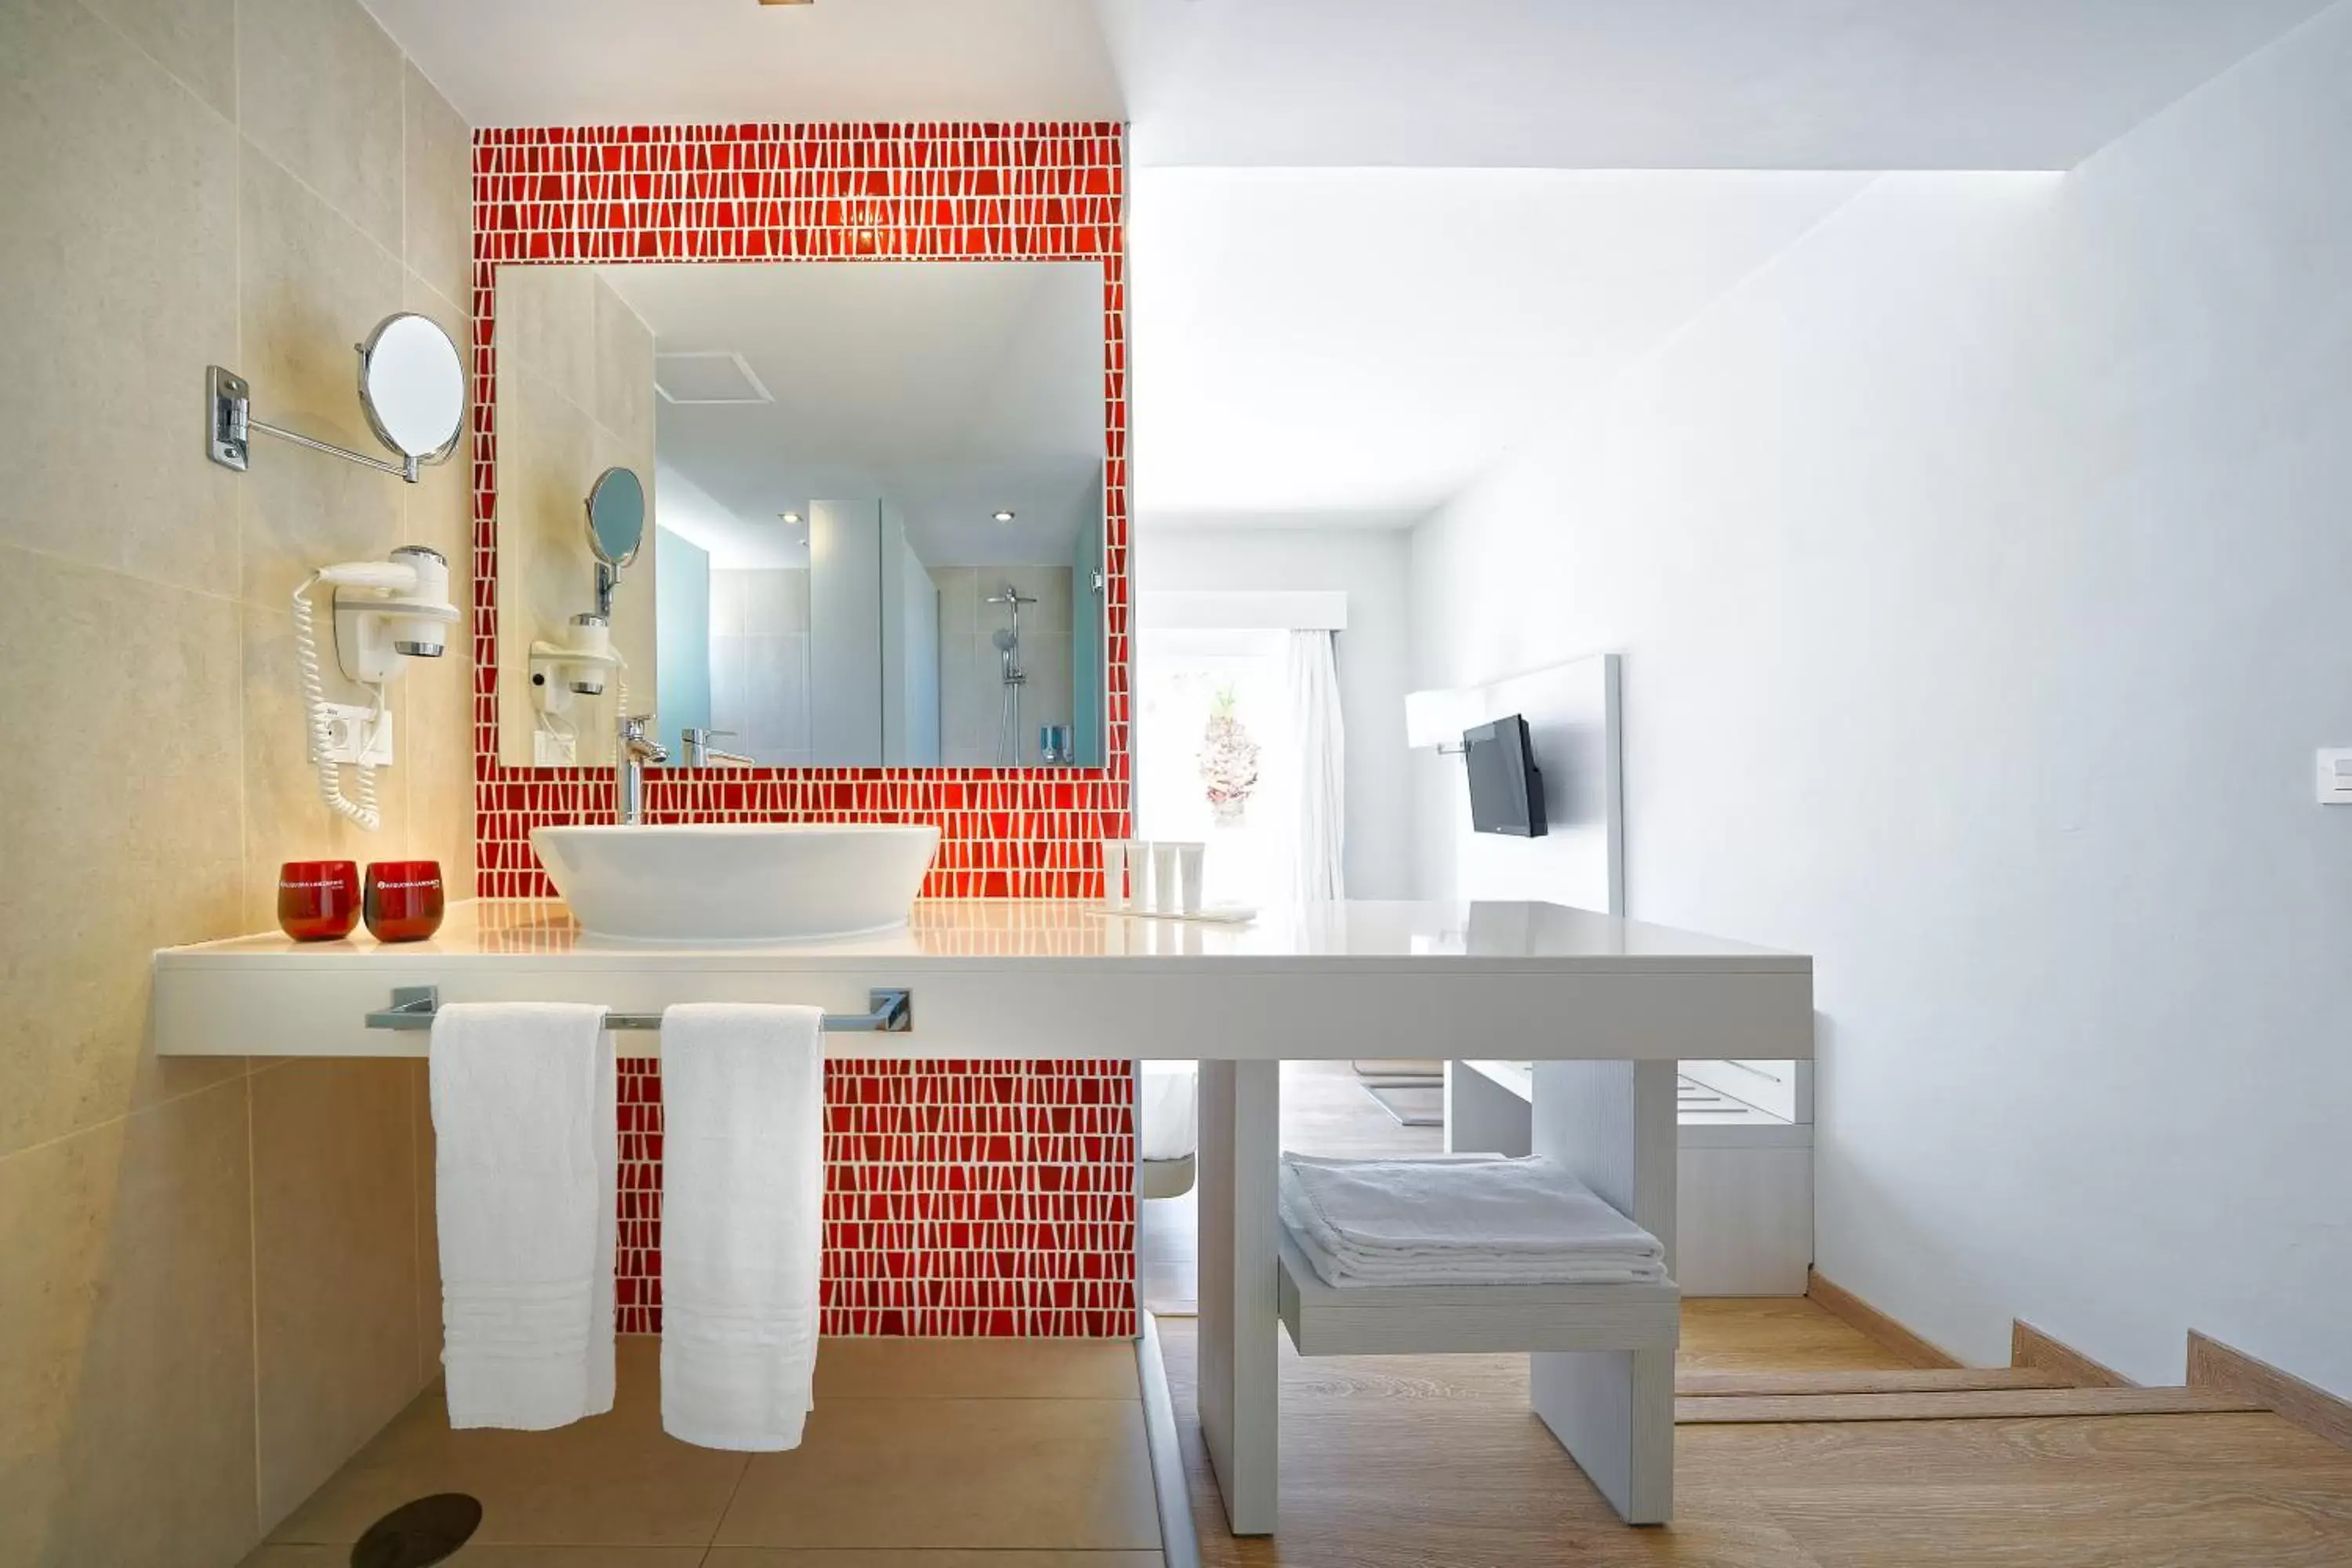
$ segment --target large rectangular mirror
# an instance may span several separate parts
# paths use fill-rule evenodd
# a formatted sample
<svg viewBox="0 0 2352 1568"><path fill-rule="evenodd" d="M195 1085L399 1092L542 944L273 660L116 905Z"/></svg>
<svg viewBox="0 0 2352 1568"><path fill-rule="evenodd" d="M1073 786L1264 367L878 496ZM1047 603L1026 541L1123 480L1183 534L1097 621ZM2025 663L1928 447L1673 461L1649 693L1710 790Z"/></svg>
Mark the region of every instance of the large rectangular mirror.
<svg viewBox="0 0 2352 1568"><path fill-rule="evenodd" d="M504 265L496 271L500 760L509 765L609 763L619 704L652 712L673 763L780 766L1099 767L1104 763L1104 403L1101 268L1089 262ZM626 563L600 570L583 501L602 470L635 468L647 494L646 537Z"/></svg>

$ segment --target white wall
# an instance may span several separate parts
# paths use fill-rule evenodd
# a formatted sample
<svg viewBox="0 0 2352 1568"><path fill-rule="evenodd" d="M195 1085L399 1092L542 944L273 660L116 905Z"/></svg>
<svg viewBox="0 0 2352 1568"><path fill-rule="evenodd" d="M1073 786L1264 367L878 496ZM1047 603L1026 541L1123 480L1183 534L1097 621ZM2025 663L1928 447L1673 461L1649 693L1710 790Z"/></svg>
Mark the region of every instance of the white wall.
<svg viewBox="0 0 2352 1568"><path fill-rule="evenodd" d="M824 765L879 765L883 761L882 721L883 695L881 605L882 558L880 506L874 500L814 500L810 510L809 696L812 752Z"/></svg>
<svg viewBox="0 0 2352 1568"><path fill-rule="evenodd" d="M708 643L709 725L728 733L716 743L719 750L753 757L762 765L811 766L815 759L812 736L811 658L812 572L806 568L710 569ZM663 714L664 733L674 734L688 721Z"/></svg>
<svg viewBox="0 0 2352 1568"><path fill-rule="evenodd" d="M1408 897L1412 879L1410 854L1411 795L1402 700L1408 688L1410 637L1406 589L1409 541L1404 531L1390 529L1257 530L1234 525L1187 530L1145 525L1137 551L1138 585L1147 590L1337 590L1349 595L1349 626L1338 635L1337 658L1345 731L1346 874L1350 897L1374 899Z"/></svg>
<svg viewBox="0 0 2352 1568"><path fill-rule="evenodd" d="M1606 647L1623 652L1632 911L1815 952L1822 1009L1819 1258L1823 1272L1970 1361L2002 1362L2008 1320L2020 1314L2140 1380L2178 1378L2189 1325L2352 1394L2352 1142L2342 1131L2352 1095L2352 811L2314 805L2312 748L2352 738L2352 7L2340 5L2063 176L1889 176L1416 533L1412 563L1420 679L1461 681Z"/></svg>

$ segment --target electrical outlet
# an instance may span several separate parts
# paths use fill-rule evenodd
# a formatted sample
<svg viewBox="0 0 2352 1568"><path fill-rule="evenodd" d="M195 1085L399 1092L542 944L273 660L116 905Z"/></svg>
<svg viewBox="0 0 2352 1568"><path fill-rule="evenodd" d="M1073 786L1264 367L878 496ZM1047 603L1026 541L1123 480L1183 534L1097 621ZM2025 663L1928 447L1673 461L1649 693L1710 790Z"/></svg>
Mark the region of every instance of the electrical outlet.
<svg viewBox="0 0 2352 1568"><path fill-rule="evenodd" d="M2329 805L2352 805L2352 749L2322 749L2317 753L2317 797L2320 803Z"/></svg>
<svg viewBox="0 0 2352 1568"><path fill-rule="evenodd" d="M338 763L388 767L394 761L393 716L388 710L379 715L373 706L329 703L324 705L331 737L326 759Z"/></svg>
<svg viewBox="0 0 2352 1568"><path fill-rule="evenodd" d="M569 766L577 764L577 737L556 735L542 729L533 732L535 766Z"/></svg>

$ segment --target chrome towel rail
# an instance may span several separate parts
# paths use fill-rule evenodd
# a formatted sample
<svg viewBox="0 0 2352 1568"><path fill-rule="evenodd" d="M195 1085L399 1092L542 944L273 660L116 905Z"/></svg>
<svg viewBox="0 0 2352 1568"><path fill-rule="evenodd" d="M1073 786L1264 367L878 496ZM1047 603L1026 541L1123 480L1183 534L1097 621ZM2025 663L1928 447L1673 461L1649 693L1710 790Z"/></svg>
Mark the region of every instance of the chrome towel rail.
<svg viewBox="0 0 2352 1568"><path fill-rule="evenodd" d="M900 988L877 988L869 991L870 1012L856 1015L824 1015L823 1028L828 1032L911 1033L911 991ZM370 1029L429 1030L438 1006L437 986L394 987L390 1007L365 1015L365 1025ZM661 1026L660 1013L607 1012L605 1027L616 1030L657 1031Z"/></svg>

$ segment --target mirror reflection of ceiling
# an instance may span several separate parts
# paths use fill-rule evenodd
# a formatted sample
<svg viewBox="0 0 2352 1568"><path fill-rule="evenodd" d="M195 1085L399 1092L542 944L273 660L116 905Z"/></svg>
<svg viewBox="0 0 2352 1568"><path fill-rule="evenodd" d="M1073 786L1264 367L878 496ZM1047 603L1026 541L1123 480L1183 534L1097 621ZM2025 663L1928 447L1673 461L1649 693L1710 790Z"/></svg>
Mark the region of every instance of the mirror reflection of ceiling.
<svg viewBox="0 0 2352 1568"><path fill-rule="evenodd" d="M674 357L738 355L772 400L682 403L657 397L657 522L712 552L714 564L746 567L806 564L806 528L782 520L821 500L883 499L897 507L914 551L929 566L1069 561L1080 528L1098 513L1103 425L1101 269L1097 263L806 263L624 265L600 268L600 274L645 321L656 338L656 383L679 395L710 395L709 382L740 381L727 358Z"/></svg>

